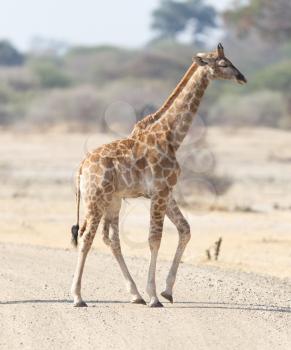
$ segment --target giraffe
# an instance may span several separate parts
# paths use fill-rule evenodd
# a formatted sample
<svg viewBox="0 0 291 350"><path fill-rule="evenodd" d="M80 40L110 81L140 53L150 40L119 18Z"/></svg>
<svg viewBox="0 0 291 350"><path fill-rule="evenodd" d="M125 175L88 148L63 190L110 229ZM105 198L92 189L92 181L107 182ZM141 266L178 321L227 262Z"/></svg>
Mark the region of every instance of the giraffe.
<svg viewBox="0 0 291 350"><path fill-rule="evenodd" d="M155 278L157 258L162 236L164 219L166 214L177 228L179 236L178 246L166 280L166 289L160 294L166 299L173 303L173 289L176 278L178 267L187 244L190 239L190 226L184 217L175 200L172 193L181 171L176 157L176 153L190 127L204 93L211 80L219 79L234 80L241 84L246 83L246 79L238 69L225 57L223 46L219 44L216 51L205 53L200 53L193 57L193 62L187 72L163 106L155 113L146 117L137 123L129 137L106 144L87 154L80 166L77 176L77 224L72 227L72 241L76 246L80 237L81 241L78 255L78 259L71 289L75 307L81 307L87 306L81 296L81 282L86 258L91 246L101 218L104 219L102 234L104 243L109 246L120 267L133 303L140 304L146 304L138 290L124 260L121 249L119 237L119 212L123 198L134 198L142 196L150 200L150 227L148 240L150 251L150 260L146 290L149 296L149 307L163 307L157 296ZM83 224L79 231L79 209L81 196L85 207L85 218Z"/></svg>

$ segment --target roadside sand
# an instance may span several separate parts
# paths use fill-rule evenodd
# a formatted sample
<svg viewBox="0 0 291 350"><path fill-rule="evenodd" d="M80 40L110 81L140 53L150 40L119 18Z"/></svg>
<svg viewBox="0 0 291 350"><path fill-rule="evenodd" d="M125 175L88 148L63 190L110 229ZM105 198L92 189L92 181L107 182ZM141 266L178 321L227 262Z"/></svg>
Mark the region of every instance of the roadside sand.
<svg viewBox="0 0 291 350"><path fill-rule="evenodd" d="M231 130L216 128L209 128L205 137L205 147L213 156L216 166L215 171L223 176L232 177L233 185L225 195L215 198L215 209L209 212L203 207L196 210L183 210L191 225L192 237L184 258L187 263L206 264L205 250L221 236L223 240L220 259L216 265L234 269L263 273L281 277L290 277L291 265L291 177L289 151L291 147L291 133L264 129L252 129ZM0 212L1 226L0 241L63 248L70 248L70 227L75 221L76 214L73 182L74 172L86 151L110 140L110 136L97 134L90 135L76 134L14 134L1 132L0 177L1 181ZM121 233L122 245L125 255L148 257L147 233L149 217L147 200L131 200L125 203L121 217ZM175 228L167 220L159 259L170 260L174 254L177 238ZM109 252L97 233L94 246L98 251Z"/></svg>

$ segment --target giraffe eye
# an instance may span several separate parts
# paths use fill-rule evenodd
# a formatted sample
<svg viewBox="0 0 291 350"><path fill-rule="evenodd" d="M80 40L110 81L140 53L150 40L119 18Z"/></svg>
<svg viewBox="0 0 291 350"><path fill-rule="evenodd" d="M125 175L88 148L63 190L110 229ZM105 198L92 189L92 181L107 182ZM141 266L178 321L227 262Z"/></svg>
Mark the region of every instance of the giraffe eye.
<svg viewBox="0 0 291 350"><path fill-rule="evenodd" d="M223 61L221 63L220 61L218 65L220 66L218 67L226 68L227 67L227 63Z"/></svg>

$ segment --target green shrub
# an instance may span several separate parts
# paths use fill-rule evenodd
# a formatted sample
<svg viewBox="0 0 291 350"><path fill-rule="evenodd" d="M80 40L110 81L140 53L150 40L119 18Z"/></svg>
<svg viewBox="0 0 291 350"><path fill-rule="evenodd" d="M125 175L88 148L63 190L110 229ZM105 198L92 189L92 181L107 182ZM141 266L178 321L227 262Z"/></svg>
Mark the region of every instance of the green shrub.
<svg viewBox="0 0 291 350"><path fill-rule="evenodd" d="M41 87L46 88L48 88L67 87L71 85L71 79L59 68L51 63L45 63L41 64L37 64L35 68L34 66L34 71L40 83Z"/></svg>
<svg viewBox="0 0 291 350"><path fill-rule="evenodd" d="M260 71L252 77L251 83L251 87L258 89L265 89L276 90L286 92L291 89L291 61L284 62L272 65L267 67Z"/></svg>
<svg viewBox="0 0 291 350"><path fill-rule="evenodd" d="M260 91L255 93L249 94L243 96L231 95L226 95L221 97L214 106L211 107L207 118L208 124L239 126L251 126L249 125L257 126L278 127L282 127L282 120L286 119L287 111L286 103L283 96L279 92L265 91Z"/></svg>
<svg viewBox="0 0 291 350"><path fill-rule="evenodd" d="M10 87L4 84L0 84L0 126L7 126L12 124L18 121L21 117L21 109L20 105L17 100L18 100L18 96L17 95Z"/></svg>

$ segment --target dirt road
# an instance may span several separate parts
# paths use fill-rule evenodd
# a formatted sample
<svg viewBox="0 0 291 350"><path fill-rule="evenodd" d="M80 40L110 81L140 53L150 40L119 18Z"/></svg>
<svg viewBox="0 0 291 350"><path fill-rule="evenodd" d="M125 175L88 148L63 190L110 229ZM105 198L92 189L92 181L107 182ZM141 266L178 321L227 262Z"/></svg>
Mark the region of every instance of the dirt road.
<svg viewBox="0 0 291 350"><path fill-rule="evenodd" d="M166 302L163 309L151 309L145 306L128 304L128 294L124 290L123 281L116 264L110 255L94 251L89 255L84 276L83 297L88 302L89 308L73 308L69 291L76 258L76 251L4 244L0 244L0 349L171 349L291 349L291 280L265 277L249 273L237 272L210 267L182 264L176 286L175 301L173 305ZM146 279L147 261L143 259L127 258L129 266L143 295ZM158 265L158 290L162 290L169 263L161 260Z"/></svg>

